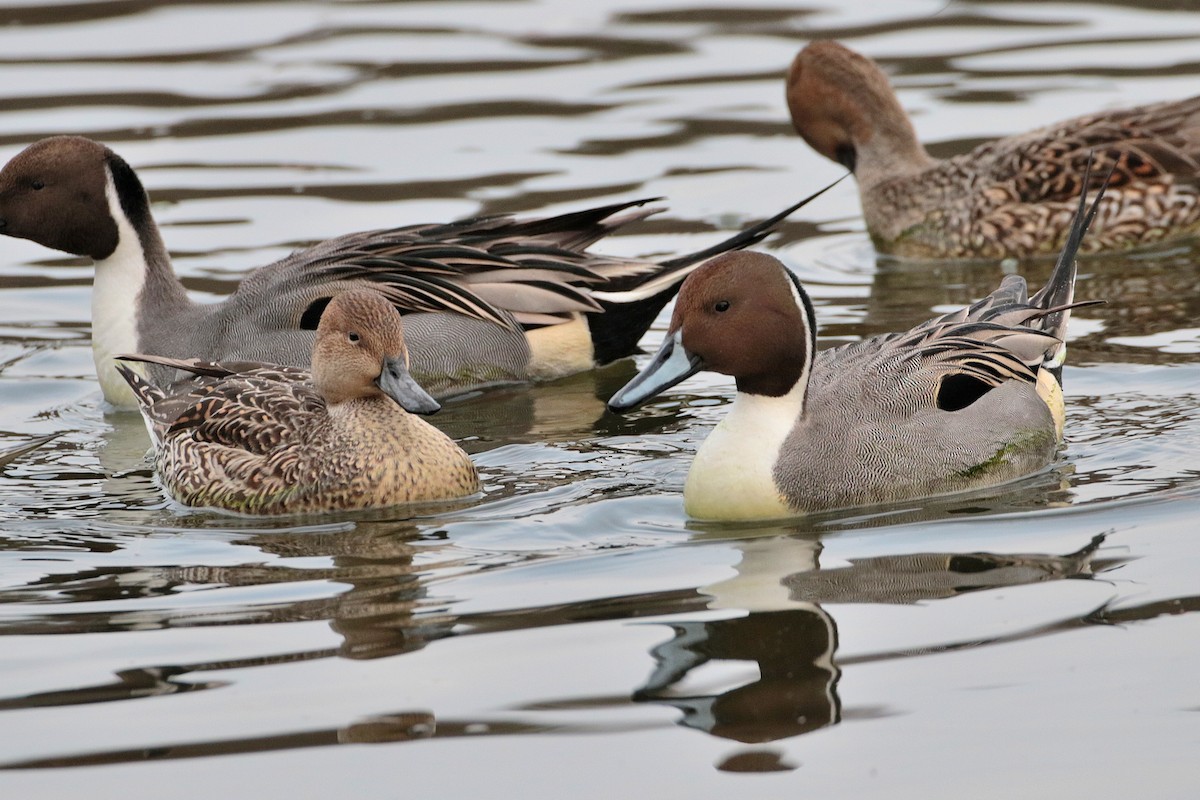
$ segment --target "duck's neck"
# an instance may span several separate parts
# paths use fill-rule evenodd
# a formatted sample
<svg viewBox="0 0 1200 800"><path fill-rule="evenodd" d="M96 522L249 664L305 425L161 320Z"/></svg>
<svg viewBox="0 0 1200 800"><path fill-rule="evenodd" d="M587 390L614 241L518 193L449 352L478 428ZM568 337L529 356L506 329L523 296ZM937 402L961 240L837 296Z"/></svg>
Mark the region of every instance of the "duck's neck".
<svg viewBox="0 0 1200 800"><path fill-rule="evenodd" d="M92 302L92 348L97 375L105 398L112 404L124 407L134 407L136 403L133 393L114 367L113 357L122 353L163 352L161 344L148 341L145 332L149 321L170 319L189 305L186 293L173 271L163 242L146 203L132 204L132 219L129 210L130 203L122 204L120 192L110 173L106 190L109 211L118 228L118 245L108 257L96 260ZM139 183L135 188L145 198Z"/></svg>
<svg viewBox="0 0 1200 800"><path fill-rule="evenodd" d="M714 429L698 450L685 485L685 507L688 514L699 519L766 519L793 516L774 480L774 469L785 439L803 414L807 384L807 373L788 393L776 397L738 392L727 416Z"/></svg>
<svg viewBox="0 0 1200 800"><path fill-rule="evenodd" d="M916 175L934 166L937 162L928 153L920 142L909 118L894 95L890 94L876 99L879 108L871 116L870 135L855 142L856 158L854 172L856 181L864 188L870 188L884 181Z"/></svg>

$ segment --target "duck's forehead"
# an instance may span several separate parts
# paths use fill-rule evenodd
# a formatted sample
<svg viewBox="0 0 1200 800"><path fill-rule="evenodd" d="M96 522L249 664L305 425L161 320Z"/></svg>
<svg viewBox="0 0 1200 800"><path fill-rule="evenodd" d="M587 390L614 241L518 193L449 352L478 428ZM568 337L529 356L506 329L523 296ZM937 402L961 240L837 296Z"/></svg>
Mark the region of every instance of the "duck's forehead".
<svg viewBox="0 0 1200 800"><path fill-rule="evenodd" d="M350 292L334 298L322 319L326 327L361 327L365 330L389 334L399 327L399 315L392 305L376 292Z"/></svg>
<svg viewBox="0 0 1200 800"><path fill-rule="evenodd" d="M103 160L104 152L103 146L82 137L52 137L38 142L25 149L9 163L12 168L30 168L34 169L55 168L83 169L90 163L99 163Z"/></svg>

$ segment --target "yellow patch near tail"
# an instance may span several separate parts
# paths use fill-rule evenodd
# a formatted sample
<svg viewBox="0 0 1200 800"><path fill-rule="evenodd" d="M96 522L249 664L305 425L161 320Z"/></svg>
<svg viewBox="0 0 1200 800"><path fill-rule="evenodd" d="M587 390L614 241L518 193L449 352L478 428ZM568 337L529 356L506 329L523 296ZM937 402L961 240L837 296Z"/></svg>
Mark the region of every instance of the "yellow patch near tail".
<svg viewBox="0 0 1200 800"><path fill-rule="evenodd" d="M594 350L587 322L581 314L575 314L571 321L556 325L547 326L525 332L531 353L528 369L529 376L536 380L548 380L588 370L594 366Z"/></svg>
<svg viewBox="0 0 1200 800"><path fill-rule="evenodd" d="M1065 403L1061 386L1058 381L1050 371L1045 369L1040 369L1038 375L1037 391L1039 396L1047 405L1054 421L1057 442L1061 442L1063 438L1065 417Z"/></svg>

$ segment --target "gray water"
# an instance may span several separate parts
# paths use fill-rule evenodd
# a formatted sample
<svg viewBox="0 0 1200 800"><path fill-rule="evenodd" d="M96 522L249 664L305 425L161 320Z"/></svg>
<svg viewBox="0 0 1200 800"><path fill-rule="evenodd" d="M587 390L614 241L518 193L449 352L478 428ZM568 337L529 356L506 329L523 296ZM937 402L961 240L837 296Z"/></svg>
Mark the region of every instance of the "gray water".
<svg viewBox="0 0 1200 800"><path fill-rule="evenodd" d="M634 361L555 383L452 404L434 420L472 452L488 485L483 499L413 519L403 511L264 522L182 509L155 485L140 419L105 406L94 379L89 342L91 267L28 243L0 238L0 449L53 433L58 439L0 467L0 789L3 797L715 797L1195 797L1199 769L1200 516L1200 256L1190 248L1084 261L1078 295L1109 302L1076 313L1067 371L1067 449L1052 470L992 492L769 525L703 526L685 520L680 493L691 455L733 395L726 378L699 376L627 419L606 414L602 401L635 372ZM46 134L79 133L106 141L141 172L179 271L197 298L229 293L243 274L304 242L354 230L498 212L551 213L636 197L666 197L664 213L597 248L619 254L675 254L700 248L783 207L841 174L789 131L781 77L795 51L814 36L836 37L882 60L935 155L1093 110L1191 95L1200 90L1200 19L1192 2L725 2L466 2L56 3L14 0L0 7L0 160ZM878 264L860 223L855 185L846 181L796 216L766 247L796 270L814 297L826 344L906 327L986 293L1003 275L997 264ZM1048 263L1019 266L1040 282ZM643 344L660 342L665 316Z"/></svg>

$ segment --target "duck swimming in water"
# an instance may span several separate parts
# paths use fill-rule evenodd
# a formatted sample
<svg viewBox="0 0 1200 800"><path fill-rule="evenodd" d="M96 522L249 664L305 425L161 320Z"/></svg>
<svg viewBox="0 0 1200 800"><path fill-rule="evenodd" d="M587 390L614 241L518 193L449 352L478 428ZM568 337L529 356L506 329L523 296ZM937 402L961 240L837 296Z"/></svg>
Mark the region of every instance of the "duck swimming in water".
<svg viewBox="0 0 1200 800"><path fill-rule="evenodd" d="M1060 252L1069 238L1076 199L1084 190L1096 194L1099 184L1084 182L1085 166L1094 153L1096 179L1112 168L1112 178L1083 252L1127 249L1200 234L1200 97L1087 115L981 145L971 152L943 160L932 158L920 143L885 74L874 61L834 41L814 41L797 54L787 75L787 102L795 129L816 151L852 170L858 182L865 224L879 252L907 258L1015 258Z"/></svg>
<svg viewBox="0 0 1200 800"><path fill-rule="evenodd" d="M1082 194L1072 232L1045 287L1029 298L1023 277L1008 275L994 292L968 307L933 319L912 329L817 351L815 309L797 278L774 257L754 252L728 253L711 260L684 280L664 343L647 367L609 400L610 410L627 411L703 369L734 376L738 391L728 413L698 449L684 488L686 513L698 519L733 520L781 518L817 511L904 500L996 485L1034 472L1052 463L1062 438L1064 410L1060 378L1070 311L1074 307L1075 261L1085 230L1099 208L1100 196L1085 213Z"/></svg>
<svg viewBox="0 0 1200 800"><path fill-rule="evenodd" d="M402 321L390 302L377 292L357 290L333 296L321 317L312 356L312 371L254 363L219 363L138 355L122 357L122 362L158 363L196 376L164 389L149 383L125 363L116 367L131 387L155 444L157 471L168 493L184 504L255 514L275 514L383 507L404 503L460 498L480 490L474 463L450 438L415 415L434 413L440 406L409 374Z"/></svg>
<svg viewBox="0 0 1200 800"><path fill-rule="evenodd" d="M620 228L651 214L641 199L548 218L521 220L499 216L354 233L317 243L249 273L233 294L217 304L192 302L173 270L143 185L128 163L106 146L82 137L61 135L33 143L0 170L0 234L32 240L52 249L89 258L96 264L92 298L92 344L97 373L105 398L115 405L134 407L135 398L114 368L113 355L130 352L207 360L249 360L308 367L317 320L332 296L351 289L371 288L384 294L404 315L414 374L435 396L447 396L499 384L551 379L590 369L637 352L638 341L690 271L710 256L758 242L781 220L812 198L702 251L659 262L594 254L586 248ZM147 377L161 386L175 378L175 371L151 364Z"/></svg>

